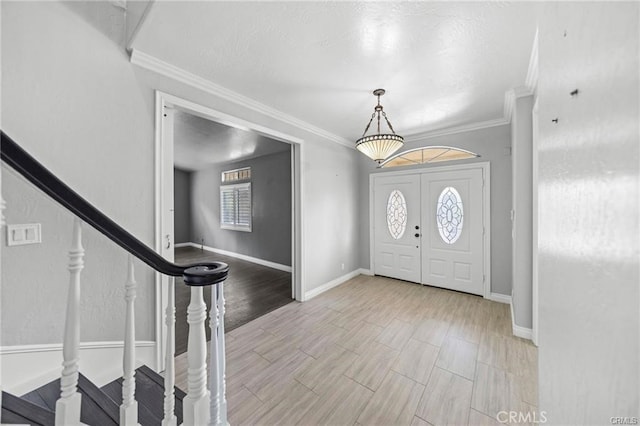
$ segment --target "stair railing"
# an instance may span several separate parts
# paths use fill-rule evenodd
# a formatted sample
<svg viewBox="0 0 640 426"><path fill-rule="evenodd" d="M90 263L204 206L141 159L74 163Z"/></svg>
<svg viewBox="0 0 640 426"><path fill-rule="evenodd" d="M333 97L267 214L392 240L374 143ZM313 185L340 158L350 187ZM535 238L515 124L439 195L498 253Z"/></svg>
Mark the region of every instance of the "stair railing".
<svg viewBox="0 0 640 426"><path fill-rule="evenodd" d="M163 426L175 426L177 422L175 411L175 367L174 363L175 347L175 277L182 277L186 285L191 286L191 299L188 309L189 334L188 339L188 391L183 403L183 426L228 425L225 391L224 293L223 285L230 267L220 261L183 266L169 262L97 209L54 175L2 131L0 151L2 161L51 198L75 215L69 261L70 279L63 342L63 369L61 375L61 395L56 404L55 424L67 426L81 425L81 395L78 391L80 328L80 277L83 266L82 227L83 221L129 252L125 290L126 315L124 336L122 404L120 408L120 425L138 425L138 411L135 399L135 310L136 284L134 270L134 257L142 261L158 272L169 276L168 303L165 321L167 329ZM206 344L205 324L207 312L203 296L203 288L211 285L212 297L209 389L207 389ZM0 196L0 226L4 224L3 211L5 204Z"/></svg>

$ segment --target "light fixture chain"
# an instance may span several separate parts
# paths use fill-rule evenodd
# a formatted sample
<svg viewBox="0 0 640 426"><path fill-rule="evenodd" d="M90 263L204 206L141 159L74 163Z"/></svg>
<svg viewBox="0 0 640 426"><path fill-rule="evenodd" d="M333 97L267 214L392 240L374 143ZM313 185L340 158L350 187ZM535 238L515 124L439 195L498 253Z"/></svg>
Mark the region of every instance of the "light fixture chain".
<svg viewBox="0 0 640 426"><path fill-rule="evenodd" d="M372 122L375 116L375 112L374 112L371 117L371 118L364 131L362 137L364 137L369 129Z"/></svg>
<svg viewBox="0 0 640 426"><path fill-rule="evenodd" d="M382 114L385 119L388 126L390 130L391 130L393 134L396 134L395 131L392 126L388 118L387 117L386 113L383 111L382 110Z"/></svg>

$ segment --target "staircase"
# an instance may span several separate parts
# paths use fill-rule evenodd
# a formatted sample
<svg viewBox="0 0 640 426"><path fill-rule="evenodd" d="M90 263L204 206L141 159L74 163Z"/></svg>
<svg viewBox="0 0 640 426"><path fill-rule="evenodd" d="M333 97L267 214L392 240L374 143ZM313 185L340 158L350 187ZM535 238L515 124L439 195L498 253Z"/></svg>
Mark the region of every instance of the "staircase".
<svg viewBox="0 0 640 426"><path fill-rule="evenodd" d="M126 426L149 425L178 426L227 425L227 405L226 401L224 319L225 304L223 284L230 268L221 261L191 265L177 265L165 259L97 209L69 187L24 150L9 136L1 131L0 156L4 163L45 194L75 215L68 257L69 280L66 310L62 316L65 320L60 378L19 397L2 391L2 410L0 422L4 424L22 424L68 426L92 425L99 426L119 425ZM82 243L82 229L85 224L94 228L129 254L126 266L127 279L124 285L125 326L123 332L122 377L100 388L79 372L80 360L80 310L81 274L84 267L84 249ZM167 300L164 320L164 377L144 365L136 370L135 303L137 287L134 261L137 259L165 277L162 282L166 286ZM182 281L190 287L191 299L187 310L188 334L188 372L186 393L174 387L175 323L175 277L182 277ZM212 294L209 315L211 330L209 369L207 369L207 344L205 330L207 307L202 294L207 288ZM4 226L3 208L10 208L0 196L0 228Z"/></svg>
<svg viewBox="0 0 640 426"><path fill-rule="evenodd" d="M55 425L55 407L60 394L60 378L20 397L3 392L2 399L2 412L0 423L5 424L24 424L50 426ZM119 406L122 401L122 393L123 379L119 378L99 388L83 375L79 373L78 390L82 396L81 413L80 421L87 425L111 426L119 425ZM162 420L164 393L164 378L146 366L141 366L136 370L135 379L136 387L135 398L138 403L138 423L142 426L156 426L162 424ZM183 422L182 403L186 393L175 387L175 414L177 418L177 425Z"/></svg>

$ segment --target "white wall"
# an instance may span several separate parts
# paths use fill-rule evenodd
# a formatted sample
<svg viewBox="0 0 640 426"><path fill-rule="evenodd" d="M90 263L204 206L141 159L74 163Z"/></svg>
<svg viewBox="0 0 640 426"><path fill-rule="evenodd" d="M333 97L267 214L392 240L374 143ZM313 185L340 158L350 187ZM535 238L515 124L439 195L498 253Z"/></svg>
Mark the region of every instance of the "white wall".
<svg viewBox="0 0 640 426"><path fill-rule="evenodd" d="M369 206L369 174L403 169L437 167L446 164L457 164L461 162L490 161L491 167L491 292L506 295L511 295L511 240L510 225L511 193L511 161L510 150L511 144L510 125L504 125L407 142L401 150L405 150L430 145L443 145L467 149L482 156L476 159L387 169L376 169L373 161L369 160L361 163L360 192L360 209L364 212L368 212ZM368 214L360 219L364 222L361 226L361 256L360 261L363 268L369 268L369 219Z"/></svg>
<svg viewBox="0 0 640 426"><path fill-rule="evenodd" d="M98 3L89 7L79 3L34 3L2 2L2 98L3 130L91 202L145 242L153 242L153 154L152 92L142 91L120 45L124 20L122 11L108 3ZM3 193L7 203L6 215L9 223L42 222L43 243L39 245L4 248L2 259L2 346L61 342L68 274L66 267L71 235L71 217L20 179L3 172ZM85 266L82 283L82 341L122 340L124 327L124 284L126 277L126 256L123 251L94 232L87 231ZM153 275L145 265L137 268L139 291L137 301L138 339L153 339Z"/></svg>
<svg viewBox="0 0 640 426"><path fill-rule="evenodd" d="M640 304L639 171L639 4L635 2L621 3L585 3L551 2L546 4L540 27L538 96L539 110L539 409L545 411L550 424L611 424L610 416L640 416L640 339L639 308ZM580 92L574 98L570 94L575 88Z"/></svg>
<svg viewBox="0 0 640 426"><path fill-rule="evenodd" d="M38 159L93 204L151 247L154 241L154 90L158 89L226 113L302 139L303 257L302 271L305 290L309 291L359 267L358 246L358 153L350 149L256 111L132 65L124 50L125 28L123 11L109 2L2 2L2 87L3 129ZM83 312L83 341L121 339L120 289L124 281L124 254L111 243L102 243L88 253L88 258L102 265L95 278L86 278L82 304L99 308ZM30 293L51 286L32 275L38 272L5 264L2 269L3 314L9 303L26 316L38 318L39 309L31 304ZM151 318L153 310L153 274L145 267L139 267L138 319ZM58 264L59 254L67 251L67 243L23 247L22 259L32 258L45 265ZM47 334L35 327L30 333L4 337L2 344L28 344L61 341L62 314L54 332ZM35 214L42 201L25 200L34 208L32 217L13 209L9 199L7 216L13 214L12 223L30 220L53 221L43 232L59 229L63 236L70 232L65 222ZM3 181L4 190L19 197L21 189L15 183ZM139 338L148 339L154 332L150 319L148 326L139 332ZM3 329L12 327L3 317Z"/></svg>
<svg viewBox="0 0 640 426"><path fill-rule="evenodd" d="M512 305L515 324L528 329L532 329L532 136L532 118L533 96L525 91L515 90L515 97L511 123L512 145L512 171L513 175L512 190L512 206L513 212L512 235L512 258L513 262L512 271Z"/></svg>

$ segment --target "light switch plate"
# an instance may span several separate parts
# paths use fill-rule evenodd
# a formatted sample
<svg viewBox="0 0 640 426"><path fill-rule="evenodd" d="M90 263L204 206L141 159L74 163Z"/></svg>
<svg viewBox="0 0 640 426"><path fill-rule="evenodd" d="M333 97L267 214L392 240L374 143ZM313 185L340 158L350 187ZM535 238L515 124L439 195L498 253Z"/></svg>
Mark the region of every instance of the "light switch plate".
<svg viewBox="0 0 640 426"><path fill-rule="evenodd" d="M41 223L33 223L29 224L7 225L7 245L10 246L41 243Z"/></svg>

